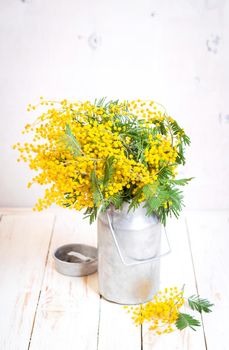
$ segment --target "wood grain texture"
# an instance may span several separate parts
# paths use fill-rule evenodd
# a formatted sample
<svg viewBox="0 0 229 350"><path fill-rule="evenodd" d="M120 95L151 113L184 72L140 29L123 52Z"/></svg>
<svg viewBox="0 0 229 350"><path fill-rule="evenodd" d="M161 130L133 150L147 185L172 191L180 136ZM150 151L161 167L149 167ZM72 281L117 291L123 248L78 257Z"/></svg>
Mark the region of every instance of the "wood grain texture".
<svg viewBox="0 0 229 350"><path fill-rule="evenodd" d="M229 256L229 216L228 212L199 212L197 213L191 213L187 214L187 225L192 249L193 259L197 282L199 294L209 299L215 304L212 314L203 315L207 346L208 350L220 349L221 350L228 350L229 346L228 318L229 310L229 280L228 276Z"/></svg>
<svg viewBox="0 0 229 350"><path fill-rule="evenodd" d="M29 342L37 303L44 274L47 255L52 229L54 218L52 214L43 214L41 226L41 216L34 214L33 216L23 215L17 216L13 215L3 216L0 225L0 258L1 256L0 268L0 349L7 350L22 350L27 349Z"/></svg>
<svg viewBox="0 0 229 350"><path fill-rule="evenodd" d="M0 270L0 350L47 350L51 349L84 350L201 350L228 349L229 338L227 330L227 314L229 310L229 289L227 271L229 260L228 248L229 242L229 212L188 212L178 220L170 220L167 229L173 252L161 260L161 288L175 285L179 287L185 284L186 296L199 292L201 296L208 298L215 303L214 312L203 318L206 341L202 327L195 332L187 330L183 332L178 331L168 335L156 336L148 332L148 326L143 327L142 336L140 327L135 327L130 316L123 307L100 298L98 293L97 274L81 278L64 276L56 272L52 256L54 249L63 244L72 243L84 243L96 246L96 225L89 226L88 222L78 213L66 211L55 213L31 213L24 210L1 210L0 233L0 255L1 259Z"/></svg>
<svg viewBox="0 0 229 350"><path fill-rule="evenodd" d="M70 277L59 274L55 269L52 254L55 249L61 245L69 243L84 243L92 245L96 245L95 225L91 226L77 213L67 214L58 216L55 224L45 276L38 308L35 320L30 349L34 350L59 349L82 349L95 350L97 347L97 337L99 317L100 299L98 294L97 279L96 273L87 277Z"/></svg>

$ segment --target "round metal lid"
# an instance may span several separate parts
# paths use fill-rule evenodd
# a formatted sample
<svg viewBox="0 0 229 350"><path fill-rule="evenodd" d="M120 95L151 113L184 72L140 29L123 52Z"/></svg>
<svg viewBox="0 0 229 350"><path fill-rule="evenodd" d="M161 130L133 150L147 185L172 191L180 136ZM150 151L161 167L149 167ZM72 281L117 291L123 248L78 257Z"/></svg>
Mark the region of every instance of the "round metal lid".
<svg viewBox="0 0 229 350"><path fill-rule="evenodd" d="M82 244L67 244L57 248L54 252L53 255L54 260L56 269L59 273L70 276L77 276L77 277L89 275L97 271L97 248L88 245Z"/></svg>

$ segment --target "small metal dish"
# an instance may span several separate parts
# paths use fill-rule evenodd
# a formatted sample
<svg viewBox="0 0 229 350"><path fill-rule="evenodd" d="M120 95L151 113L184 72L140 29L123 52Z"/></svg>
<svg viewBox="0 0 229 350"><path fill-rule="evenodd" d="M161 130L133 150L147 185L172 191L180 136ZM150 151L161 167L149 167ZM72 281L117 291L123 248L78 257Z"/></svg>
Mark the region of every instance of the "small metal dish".
<svg viewBox="0 0 229 350"><path fill-rule="evenodd" d="M55 263L56 270L60 273L65 275L74 276L86 276L91 274L97 271L97 248L83 244L68 244L60 247L55 250L53 256Z"/></svg>

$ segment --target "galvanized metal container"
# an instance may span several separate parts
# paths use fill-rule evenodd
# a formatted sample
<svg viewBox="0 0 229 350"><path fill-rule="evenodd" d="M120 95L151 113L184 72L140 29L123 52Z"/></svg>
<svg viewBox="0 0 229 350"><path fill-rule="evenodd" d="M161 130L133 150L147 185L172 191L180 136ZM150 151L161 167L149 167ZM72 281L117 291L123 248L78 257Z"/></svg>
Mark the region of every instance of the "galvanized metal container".
<svg viewBox="0 0 229 350"><path fill-rule="evenodd" d="M128 212L128 203L125 202L121 210L115 210L112 205L105 213L100 213L98 217L98 268L99 288L100 294L106 299L121 304L136 304L143 303L152 299L153 295L159 290L160 261L161 256L168 254L171 248L165 253L160 256L162 226L156 216L146 216L146 209L141 205L137 210Z"/></svg>

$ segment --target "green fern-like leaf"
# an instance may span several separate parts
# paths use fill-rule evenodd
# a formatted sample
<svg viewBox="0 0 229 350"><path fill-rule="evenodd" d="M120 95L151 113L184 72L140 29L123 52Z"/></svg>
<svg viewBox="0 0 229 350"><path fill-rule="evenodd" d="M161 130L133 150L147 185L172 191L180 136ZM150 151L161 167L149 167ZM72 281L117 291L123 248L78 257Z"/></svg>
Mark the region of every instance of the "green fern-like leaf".
<svg viewBox="0 0 229 350"><path fill-rule="evenodd" d="M140 198L142 194L143 189L141 188L139 189L138 189L135 195L132 199L130 204L128 208L128 212L133 209L134 210L138 208L140 204L139 201Z"/></svg>
<svg viewBox="0 0 229 350"><path fill-rule="evenodd" d="M104 187L107 186L111 179L113 175L114 171L114 162L115 158L112 156L107 158L104 164L104 172L103 185Z"/></svg>
<svg viewBox="0 0 229 350"><path fill-rule="evenodd" d="M177 135L175 134L182 133L183 130L181 128L175 120L173 120L170 124L174 134Z"/></svg>
<svg viewBox="0 0 229 350"><path fill-rule="evenodd" d="M123 203L123 197L121 193L117 193L107 199L103 201L101 209L102 212L106 211L111 204L113 204L115 208L116 209L120 209Z"/></svg>
<svg viewBox="0 0 229 350"><path fill-rule="evenodd" d="M95 105L98 107L102 107L103 106L106 99L106 97L103 97L97 101L97 98L95 101Z"/></svg>
<svg viewBox="0 0 229 350"><path fill-rule="evenodd" d="M69 125L67 123L65 130L65 134L62 136L60 141L63 142L67 150L68 149L69 149L71 153L75 156L80 156L81 154L81 149L80 145L73 134Z"/></svg>
<svg viewBox="0 0 229 350"><path fill-rule="evenodd" d="M93 196L93 201L96 207L99 207L100 204L103 199L103 197L99 187L99 183L98 179L96 175L95 169L93 169L90 175L90 179L91 185Z"/></svg>
<svg viewBox="0 0 229 350"><path fill-rule="evenodd" d="M195 310L199 312L200 313L204 312L207 313L212 312L211 307L215 305L211 303L206 299L199 298L199 296L197 295L192 295L192 296L188 298L188 303L192 310Z"/></svg>
<svg viewBox="0 0 229 350"><path fill-rule="evenodd" d="M149 199L154 198L157 193L157 186L156 182L153 186L153 184L148 184L144 186L143 187L142 189L146 199Z"/></svg>
<svg viewBox="0 0 229 350"><path fill-rule="evenodd" d="M180 179L174 180L170 180L170 183L173 184L181 186L184 186L190 182L193 178L193 177L191 178Z"/></svg>
<svg viewBox="0 0 229 350"><path fill-rule="evenodd" d="M84 213L84 219L90 218L89 219L89 223L92 224L96 219L98 210L96 206L93 206L91 209L91 207L86 209L86 211Z"/></svg>
<svg viewBox="0 0 229 350"><path fill-rule="evenodd" d="M182 138L184 143L184 144L189 146L191 143L191 141L189 137L185 134L184 134Z"/></svg>
<svg viewBox="0 0 229 350"><path fill-rule="evenodd" d="M123 202L123 198L121 194L119 193L114 194L112 197L110 197L109 201L114 205L116 209L119 209L121 206Z"/></svg>
<svg viewBox="0 0 229 350"><path fill-rule="evenodd" d="M179 216L179 214L182 209L183 205L183 197L182 193L178 188L170 186L167 184L165 185L156 183L153 185L146 185L142 188L145 198L145 207L147 210L147 215L149 216L153 214L156 214L164 225L166 224L166 217L172 213L177 219Z"/></svg>
<svg viewBox="0 0 229 350"><path fill-rule="evenodd" d="M180 330L182 330L188 327L189 327L195 331L197 330L193 327L199 327L201 325L199 321L191 316L191 315L183 313L179 313L178 319L177 319L176 323L176 327Z"/></svg>
<svg viewBox="0 0 229 350"><path fill-rule="evenodd" d="M158 173L158 177L159 181L164 183L165 182L170 179L173 175L171 168L169 166L165 166L163 167L162 167Z"/></svg>

